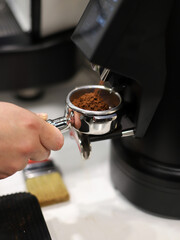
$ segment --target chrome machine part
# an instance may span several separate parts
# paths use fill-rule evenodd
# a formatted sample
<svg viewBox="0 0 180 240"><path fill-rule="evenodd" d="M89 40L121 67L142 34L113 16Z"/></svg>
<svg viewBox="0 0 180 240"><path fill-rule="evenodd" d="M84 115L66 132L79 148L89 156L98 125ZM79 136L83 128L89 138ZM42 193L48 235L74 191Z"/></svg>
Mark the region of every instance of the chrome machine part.
<svg viewBox="0 0 180 240"><path fill-rule="evenodd" d="M134 129L129 129L131 130L122 131L122 137L128 137L135 136L135 132Z"/></svg>
<svg viewBox="0 0 180 240"><path fill-rule="evenodd" d="M100 75L100 65L95 64L91 63L91 65L92 69Z"/></svg>
<svg viewBox="0 0 180 240"><path fill-rule="evenodd" d="M67 132L65 131L69 130L70 124L74 116L74 114L72 111L68 117L66 116L61 117L54 119L48 119L47 122L58 128L61 132Z"/></svg>
<svg viewBox="0 0 180 240"><path fill-rule="evenodd" d="M109 76L110 70L106 68L104 68L100 76L100 80L104 82L106 81L108 74Z"/></svg>
<svg viewBox="0 0 180 240"><path fill-rule="evenodd" d="M105 82L107 78L108 74L109 76L110 70L111 69L104 68L101 73L101 67L102 66L91 63L91 65L92 69L100 75L100 80L103 82Z"/></svg>

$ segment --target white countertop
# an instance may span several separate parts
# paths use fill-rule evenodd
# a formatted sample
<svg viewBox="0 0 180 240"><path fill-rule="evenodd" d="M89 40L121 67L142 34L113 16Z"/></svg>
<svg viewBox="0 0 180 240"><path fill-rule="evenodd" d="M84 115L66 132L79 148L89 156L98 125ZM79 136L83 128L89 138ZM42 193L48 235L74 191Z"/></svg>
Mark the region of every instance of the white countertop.
<svg viewBox="0 0 180 240"><path fill-rule="evenodd" d="M90 159L85 161L81 157L79 151L74 140L70 138L68 133L65 133L65 143L63 149L57 152L52 152L51 157L60 168L63 174L63 179L70 194L70 201L41 208L50 233L53 240L133 240L180 240L180 221L161 218L142 212L130 203L118 192L113 188L109 174L110 144L109 140L98 142L92 144L92 151ZM12 92L0 92L0 100L12 102L36 112L47 112L50 118L63 116L64 112L64 105L66 94L76 86L90 84L94 81L96 81L95 76L90 73L87 69L83 69L72 79L66 82L48 88L44 97L36 101L30 102L23 102L14 98ZM19 172L6 179L0 181L0 196L17 192L27 191L22 172Z"/></svg>

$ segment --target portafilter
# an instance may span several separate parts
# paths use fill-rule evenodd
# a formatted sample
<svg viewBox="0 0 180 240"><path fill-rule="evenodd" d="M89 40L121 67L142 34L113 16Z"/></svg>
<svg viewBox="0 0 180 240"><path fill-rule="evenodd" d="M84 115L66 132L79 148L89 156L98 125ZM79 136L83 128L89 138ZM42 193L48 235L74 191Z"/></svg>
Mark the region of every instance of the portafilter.
<svg viewBox="0 0 180 240"><path fill-rule="evenodd" d="M67 95L66 99L66 103L65 112L64 116L54 119L49 119L46 121L53 125L63 132L70 130L70 135L75 137L77 141L82 154L84 158L88 158L91 149L89 140L88 139L88 135L103 135L111 132L118 128L120 123L119 118L119 111L121 107L122 99L119 93L110 88L104 86L98 85L88 85L84 86L81 86L74 89ZM79 98L85 94L95 92L93 91L98 91L98 94L109 107L107 110L97 111L83 109L76 106L72 103L74 99Z"/></svg>

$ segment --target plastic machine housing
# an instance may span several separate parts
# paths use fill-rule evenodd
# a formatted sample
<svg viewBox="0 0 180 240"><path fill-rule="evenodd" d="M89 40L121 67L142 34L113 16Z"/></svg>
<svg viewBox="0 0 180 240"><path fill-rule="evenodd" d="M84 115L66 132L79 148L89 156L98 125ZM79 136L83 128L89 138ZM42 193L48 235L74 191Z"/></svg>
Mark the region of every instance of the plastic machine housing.
<svg viewBox="0 0 180 240"><path fill-rule="evenodd" d="M124 194L126 198L138 207L154 214L172 218L180 218L180 162L179 158L180 154L179 141L180 126L179 121L179 106L180 102L178 85L179 77L178 57L180 53L180 28L179 30L180 18L178 12L180 9L180 2L177 0L106 0L102 1L98 0L92 0L88 5L81 19L72 36L74 42L90 61L103 67L110 69L112 74L109 80L114 88L121 93L125 106L124 113L133 121L135 128L135 137L120 138L112 139L111 156L111 175L114 186Z"/></svg>

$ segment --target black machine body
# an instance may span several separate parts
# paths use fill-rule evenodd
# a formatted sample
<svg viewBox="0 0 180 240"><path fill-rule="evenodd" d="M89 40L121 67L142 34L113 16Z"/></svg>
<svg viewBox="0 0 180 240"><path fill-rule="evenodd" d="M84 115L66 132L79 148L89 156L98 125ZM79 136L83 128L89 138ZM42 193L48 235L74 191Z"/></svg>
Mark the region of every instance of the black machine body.
<svg viewBox="0 0 180 240"><path fill-rule="evenodd" d="M175 218L180 218L180 161L179 134L180 126L178 117L180 100L179 95L179 91L177 87L179 79L178 55L180 54L180 28L179 30L180 18L177 11L180 10L180 4L178 0L150 0L146 1L140 0L91 0L88 5L73 34L72 39L77 46L92 63L110 69L111 73L109 79L110 84L121 94L125 107L124 112L134 125L135 131L134 137L120 138L112 139L111 166L111 173L114 186L118 189L133 203L140 208L158 215Z"/></svg>

